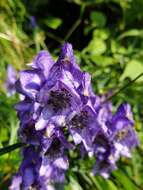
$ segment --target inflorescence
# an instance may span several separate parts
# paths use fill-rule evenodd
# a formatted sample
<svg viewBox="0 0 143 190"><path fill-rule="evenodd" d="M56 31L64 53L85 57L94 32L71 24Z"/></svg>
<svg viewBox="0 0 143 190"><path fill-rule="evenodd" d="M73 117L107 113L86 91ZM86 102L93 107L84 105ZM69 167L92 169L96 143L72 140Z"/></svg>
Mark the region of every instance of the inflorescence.
<svg viewBox="0 0 143 190"><path fill-rule="evenodd" d="M16 107L20 121L20 127L18 133L21 142L28 144L22 150L23 159L18 172L13 178L10 190L27 190L31 189L38 190L49 190L54 189L55 183L64 183L65 173L69 166L68 152L73 150L78 151L80 155L92 156L96 158L95 166L93 168L93 173L108 178L111 171L117 168L116 163L121 156L130 157L132 148L138 145L138 139L134 129L134 122L130 105L126 103L120 105L115 114L112 113L112 104L108 101L103 103L104 96L100 97L94 94L91 85L91 78L89 74L81 71L75 60L73 53L72 45L66 42L62 47L60 56L55 63L48 51L40 51L33 61L30 65L31 68L20 72L20 76L16 84L17 92L23 95L24 99L17 104Z"/></svg>

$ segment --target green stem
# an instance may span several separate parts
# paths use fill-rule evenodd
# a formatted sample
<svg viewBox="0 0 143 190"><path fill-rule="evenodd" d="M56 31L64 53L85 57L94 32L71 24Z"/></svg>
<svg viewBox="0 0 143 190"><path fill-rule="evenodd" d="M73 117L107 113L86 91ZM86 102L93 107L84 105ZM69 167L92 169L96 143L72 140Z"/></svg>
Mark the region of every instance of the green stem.
<svg viewBox="0 0 143 190"><path fill-rule="evenodd" d="M56 36L53 34L47 31L46 34L48 37L58 42L58 43L63 44L64 40L57 36Z"/></svg>
<svg viewBox="0 0 143 190"><path fill-rule="evenodd" d="M8 146L5 147L0 149L0 156L10 152L18 148L20 148L26 145L27 144L21 143L18 143Z"/></svg>
<svg viewBox="0 0 143 190"><path fill-rule="evenodd" d="M124 86L120 88L120 89L116 91L104 101L101 103L104 103L108 101L114 97L122 91L126 89L127 88L137 80L142 76L143 76L143 73L140 74L134 79L130 81Z"/></svg>
<svg viewBox="0 0 143 190"><path fill-rule="evenodd" d="M17 134L18 125L15 125L15 124L12 120L11 118L12 123L11 121L11 132L9 141L9 145L12 145L15 141Z"/></svg>
<svg viewBox="0 0 143 190"><path fill-rule="evenodd" d="M64 41L67 41L76 29L80 24L82 19L82 18L85 8L86 5L84 4L81 6L80 15L79 17L73 25L72 25L64 39Z"/></svg>

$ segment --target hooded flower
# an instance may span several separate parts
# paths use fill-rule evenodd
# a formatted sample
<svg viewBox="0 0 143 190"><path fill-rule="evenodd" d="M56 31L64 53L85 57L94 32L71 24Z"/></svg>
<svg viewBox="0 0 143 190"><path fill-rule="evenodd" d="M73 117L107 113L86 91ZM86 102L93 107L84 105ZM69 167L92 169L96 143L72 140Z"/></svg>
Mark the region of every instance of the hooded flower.
<svg viewBox="0 0 143 190"><path fill-rule="evenodd" d="M119 107L115 115L113 116L111 125L112 135L113 140L118 153L124 156L129 157L131 156L131 154L130 150L134 147L138 145L139 143L136 132L135 131L134 127L134 123L132 114L130 105L126 103L127 104L123 104L120 106Z"/></svg>
<svg viewBox="0 0 143 190"><path fill-rule="evenodd" d="M33 146L29 146L25 148L24 147L22 152L23 160L20 167L17 175L13 178L12 183L10 187L10 190L21 190L19 189L27 190L31 187L34 187L36 185L38 178L38 173L41 163L41 159L40 157L38 148Z"/></svg>
<svg viewBox="0 0 143 190"><path fill-rule="evenodd" d="M120 157L120 156L131 157L131 149L136 146L138 145L138 139L135 131L133 127L134 123L130 105L128 104L122 104L114 115L111 115L111 112L108 111L108 114L106 108L102 113L102 120L97 119L103 122L99 122L101 125L105 125L104 129L102 126L102 133L100 129L99 131L95 136L93 144L94 150L94 155L95 155L97 159L94 170L94 173L102 175L104 177L109 177L109 175L113 169L116 169L116 163ZM107 117L109 113L110 113L110 117Z"/></svg>
<svg viewBox="0 0 143 190"><path fill-rule="evenodd" d="M96 162L93 171L94 174L97 174L102 176L106 178L108 178L110 174L113 169L116 169L116 162L118 158L115 157L115 152L116 150L112 140L111 140L110 136L103 128L99 128L95 134L95 137L93 139L93 143L92 147L93 149L93 153L91 154L95 155L96 159Z"/></svg>
<svg viewBox="0 0 143 190"><path fill-rule="evenodd" d="M65 172L68 168L68 160L66 156L64 154L64 147L62 146L62 142L55 136L54 136L49 143L49 147L47 148L46 152L43 152L40 147L40 146L31 145L27 147L23 148L22 154L23 158L23 160L20 167L17 175L13 178L12 183L10 187L10 190L18 190L22 189L25 190L29 190L29 188L34 188L44 190L42 189L48 190L50 189L50 185L55 183L62 183L64 180Z"/></svg>
<svg viewBox="0 0 143 190"><path fill-rule="evenodd" d="M19 79L16 84L17 91L25 96L30 98L34 100L36 99L37 92L41 89L42 85L45 83L47 78L48 78L50 70L54 63L54 62L48 51L40 51L34 60L33 63L28 66L31 66L32 68L28 70L21 71L19 75L20 75Z"/></svg>
<svg viewBox="0 0 143 190"><path fill-rule="evenodd" d="M64 182L65 169L66 171L68 168L68 160L66 156L64 154L65 149L62 143L62 142L58 137L54 136L53 138L52 136L52 141L46 152L44 154L39 172L40 180L44 180L46 184L53 182L51 183Z"/></svg>
<svg viewBox="0 0 143 190"><path fill-rule="evenodd" d="M91 134L93 130L96 130L96 123L95 121L96 115L91 108L87 105L86 105L77 111L72 112L68 119L69 119L69 130L73 138L74 142L76 145L82 143L84 144L86 150L89 151L91 147Z"/></svg>

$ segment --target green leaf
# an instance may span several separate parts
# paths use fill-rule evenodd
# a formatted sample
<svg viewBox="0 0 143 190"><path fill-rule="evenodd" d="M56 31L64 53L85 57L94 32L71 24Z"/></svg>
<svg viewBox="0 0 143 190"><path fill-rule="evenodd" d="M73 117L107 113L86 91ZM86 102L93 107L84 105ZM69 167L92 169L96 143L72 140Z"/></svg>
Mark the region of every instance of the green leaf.
<svg viewBox="0 0 143 190"><path fill-rule="evenodd" d="M143 37L143 30L134 29L130 29L132 30L129 30L121 34L118 38L118 39L122 39L126 37Z"/></svg>
<svg viewBox="0 0 143 190"><path fill-rule="evenodd" d="M97 176L97 180L102 188L102 190L118 190L115 185L111 180L107 179L105 179L99 176L98 178ZM100 189L99 188L99 190L100 190Z"/></svg>
<svg viewBox="0 0 143 190"><path fill-rule="evenodd" d="M12 151L25 145L26 144L21 143L18 143L11 145L0 149L0 156L4 154L8 153Z"/></svg>
<svg viewBox="0 0 143 190"><path fill-rule="evenodd" d="M141 61L137 60L131 60L127 65L120 79L120 80L124 80L127 76L128 77L132 79L136 78L136 77L142 73L143 73L143 63ZM143 81L143 76L141 77L136 81L139 82Z"/></svg>
<svg viewBox="0 0 143 190"><path fill-rule="evenodd" d="M124 188L126 190L137 190L137 188L131 180L132 179L129 179L127 175L126 175L120 170L113 172L113 174Z"/></svg>
<svg viewBox="0 0 143 190"><path fill-rule="evenodd" d="M103 187L100 183L97 176L92 176L94 175L90 174L89 175L92 180L92 181L97 188L99 190L103 190Z"/></svg>
<svg viewBox="0 0 143 190"><path fill-rule="evenodd" d="M91 20L93 25L97 27L104 27L106 23L106 18L104 14L102 12L94 11L95 12L91 12L90 17Z"/></svg>
<svg viewBox="0 0 143 190"><path fill-rule="evenodd" d="M67 190L83 190L83 189L79 184L77 181L78 180L73 179L75 178L70 176L70 182L67 186L66 185L64 189Z"/></svg>
<svg viewBox="0 0 143 190"><path fill-rule="evenodd" d="M104 40L96 38L93 38L88 45L86 49L85 47L85 51L89 52L89 54L94 55L99 55L103 54L106 50L106 44Z"/></svg>
<svg viewBox="0 0 143 190"><path fill-rule="evenodd" d="M104 40L108 39L110 32L109 34L109 30L105 29L95 29L93 32L93 37L95 38L99 38L103 40Z"/></svg>
<svg viewBox="0 0 143 190"><path fill-rule="evenodd" d="M48 16L47 19L44 20L44 24L45 24L49 27L53 29L57 29L62 23L62 19L56 17L50 16Z"/></svg>
<svg viewBox="0 0 143 190"><path fill-rule="evenodd" d="M5 130L5 128L0 128L0 133L1 139L0 137L0 142L3 142L7 140L8 138L8 130Z"/></svg>
<svg viewBox="0 0 143 190"><path fill-rule="evenodd" d="M110 180L105 181L107 182L108 189L111 190L118 190L114 183Z"/></svg>
<svg viewBox="0 0 143 190"><path fill-rule="evenodd" d="M91 60L97 64L97 65L105 67L106 66L108 66L114 64L114 59L112 57L100 55L93 55L92 57L91 55Z"/></svg>

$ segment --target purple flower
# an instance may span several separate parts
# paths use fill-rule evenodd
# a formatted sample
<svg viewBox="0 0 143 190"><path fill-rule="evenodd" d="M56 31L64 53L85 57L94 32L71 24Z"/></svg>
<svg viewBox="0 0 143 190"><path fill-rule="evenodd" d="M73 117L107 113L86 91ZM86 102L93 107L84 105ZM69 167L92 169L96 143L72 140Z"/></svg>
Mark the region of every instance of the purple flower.
<svg viewBox="0 0 143 190"><path fill-rule="evenodd" d="M30 16L30 24L33 29L37 26L36 20L35 16Z"/></svg>
<svg viewBox="0 0 143 190"><path fill-rule="evenodd" d="M73 138L74 142L76 145L82 143L84 144L86 150L89 151L91 147L91 133L96 130L97 125L96 124L95 117L96 119L96 114L92 109L90 106L86 105L83 108L83 106L77 111L73 111L69 116L68 120L69 120L68 124L69 126L69 130Z"/></svg>
<svg viewBox="0 0 143 190"><path fill-rule="evenodd" d="M32 64L30 64L31 68L20 72L20 77L16 83L17 91L24 96L24 99L15 106L20 120L20 126L18 133L21 141L29 145L23 149L23 159L18 173L13 179L11 187L11 190L17 190L21 188L25 190L32 188L43 190L49 190L55 187L55 183L64 183L65 173L69 166L68 159L69 151L74 150L82 157L89 155L96 158L95 166L93 170L94 174L99 174L107 178L110 174L112 170L116 169L116 163L121 155L129 156L131 149L137 145L138 143L137 137L133 127L134 123L130 107L127 103L120 106L115 114L112 113L112 104L109 102L102 103L105 96L104 95L100 97L94 94L91 84L91 78L89 74L81 71L75 60L71 44L65 43L62 47L60 55L56 63L54 62L48 51L41 51L35 58ZM19 180L16 182L16 177Z"/></svg>
<svg viewBox="0 0 143 190"><path fill-rule="evenodd" d="M101 159L97 159L96 162L96 163L93 170L94 175L98 175L96 174L100 175L105 178L108 178L110 174L113 170L117 169L116 165L114 163L110 162L110 161L109 159L105 157L106 158L99 160Z"/></svg>
<svg viewBox="0 0 143 190"><path fill-rule="evenodd" d="M41 89L40 88L44 81L44 77L42 72L41 70L33 69L34 70L29 70L21 71L19 75L20 75L20 79L16 82L16 85L17 91L25 96L30 98L34 100L36 97L37 92Z"/></svg>
<svg viewBox="0 0 143 190"><path fill-rule="evenodd" d="M104 104L99 106L97 109L97 121L99 125L106 133L109 132L110 128L108 128L107 124L109 123L112 118L112 104L109 102L108 102Z"/></svg>
<svg viewBox="0 0 143 190"><path fill-rule="evenodd" d="M21 176L17 174L17 175L14 176L12 180L12 183L9 189L12 190L19 190L20 188L20 186L22 182L22 176Z"/></svg>
<svg viewBox="0 0 143 190"><path fill-rule="evenodd" d="M30 146L23 149L23 151L22 156L23 154L23 160L20 167L17 175L15 175L19 177L16 178L16 177L13 178L12 184L10 188L11 190L15 190L15 186L17 188L16 190L22 189L27 190L31 187L34 187L36 185L37 181L38 173L41 162L41 159L38 153L38 149L37 148L33 146ZM17 179L21 179L16 181L15 178Z"/></svg>
<svg viewBox="0 0 143 190"><path fill-rule="evenodd" d="M80 85L77 90L79 91L77 92L83 96L93 98L91 97L95 97L95 95L92 88L91 83L91 75L90 77L89 73L84 72L82 76L81 84Z"/></svg>
<svg viewBox="0 0 143 190"><path fill-rule="evenodd" d="M43 159L42 158L42 163L39 171L40 179L44 180L47 183L64 182L65 170L69 169L68 168L68 160L66 156L64 156L64 147L61 141L56 137L52 139L52 141L50 146L45 153Z"/></svg>
<svg viewBox="0 0 143 190"><path fill-rule="evenodd" d="M42 52L41 50L35 58L32 64L31 63L32 68L38 69L42 71L44 74L45 78L48 78L50 71L50 70L52 67L54 63L54 61L51 56L49 52L44 50L42 50Z"/></svg>
<svg viewBox="0 0 143 190"><path fill-rule="evenodd" d="M95 137L93 139L93 146L92 144L93 151L93 155L97 156L96 157L96 162L93 171L94 174L98 174L106 178L108 178L110 174L113 169L116 169L116 162L118 158L117 158L115 154L116 150L116 149L110 136L107 132L104 131L104 129L100 128L95 135Z"/></svg>
<svg viewBox="0 0 143 190"><path fill-rule="evenodd" d="M62 48L62 52L58 60L55 65L49 53L45 51L41 51L30 65L31 69L20 72L20 77L16 84L18 92L25 96L24 100L15 106L20 120L20 127L18 133L22 142L29 143L31 147L23 149L23 161L19 170L18 175L21 176L21 185L23 189L34 187L45 189L56 182L63 182L64 178L64 174L68 167L68 162L67 157L65 154L65 149L72 149L73 145L69 143L67 139L70 133L65 136L66 118L81 102L77 89L81 82L79 77L78 79L78 74L82 77L82 73L76 65L71 45L66 43ZM27 159L26 155L30 155Z"/></svg>
<svg viewBox="0 0 143 190"><path fill-rule="evenodd" d="M64 180L65 171L68 169L68 160L66 156L64 156L64 149L61 143L57 137L54 137L51 142L45 153L44 154L41 150L39 146L29 146L24 148L22 153L23 159L17 175L13 178L12 183L10 187L11 190L18 190L22 188L22 189L27 190L30 188L37 188L42 190L45 189L50 189L50 185L55 183L56 182L62 183Z"/></svg>
<svg viewBox="0 0 143 190"><path fill-rule="evenodd" d="M131 155L130 150L134 147L138 145L139 143L136 132L135 131L134 127L134 123L132 114L130 105L128 104L122 104L118 109L115 115L113 116L111 125L112 135L111 135L112 137L117 150L118 154L120 154L124 156L130 157Z"/></svg>
<svg viewBox="0 0 143 190"><path fill-rule="evenodd" d="M7 70L7 78L5 82L5 88L6 86L8 96L13 95L16 93L15 84L15 83L17 79L16 70L10 65L8 65Z"/></svg>
<svg viewBox="0 0 143 190"><path fill-rule="evenodd" d="M128 104L122 104L118 109L116 113L115 113L111 118L111 113L107 110L109 109L104 109L103 113L102 114L102 120L98 120L100 125L103 125L102 130L100 129L95 136L93 143L93 147L94 155L95 155L97 159L94 170L94 173L102 175L104 177L109 177L109 175L113 169L116 169L116 163L120 157L121 156L130 157L131 155L131 149L136 146L138 145L138 139L135 131L133 127L134 124L132 115L131 108ZM107 117L109 113L110 115L109 117Z"/></svg>
<svg viewBox="0 0 143 190"><path fill-rule="evenodd" d="M50 70L53 65L54 61L53 61L51 56L50 56L49 52L45 51L41 51L36 57L31 65L32 67L32 69L30 70L25 70L20 72L20 76L19 79L16 84L17 90L17 91L25 96L35 100L37 94L41 88L41 86L45 83L47 78L48 78Z"/></svg>

